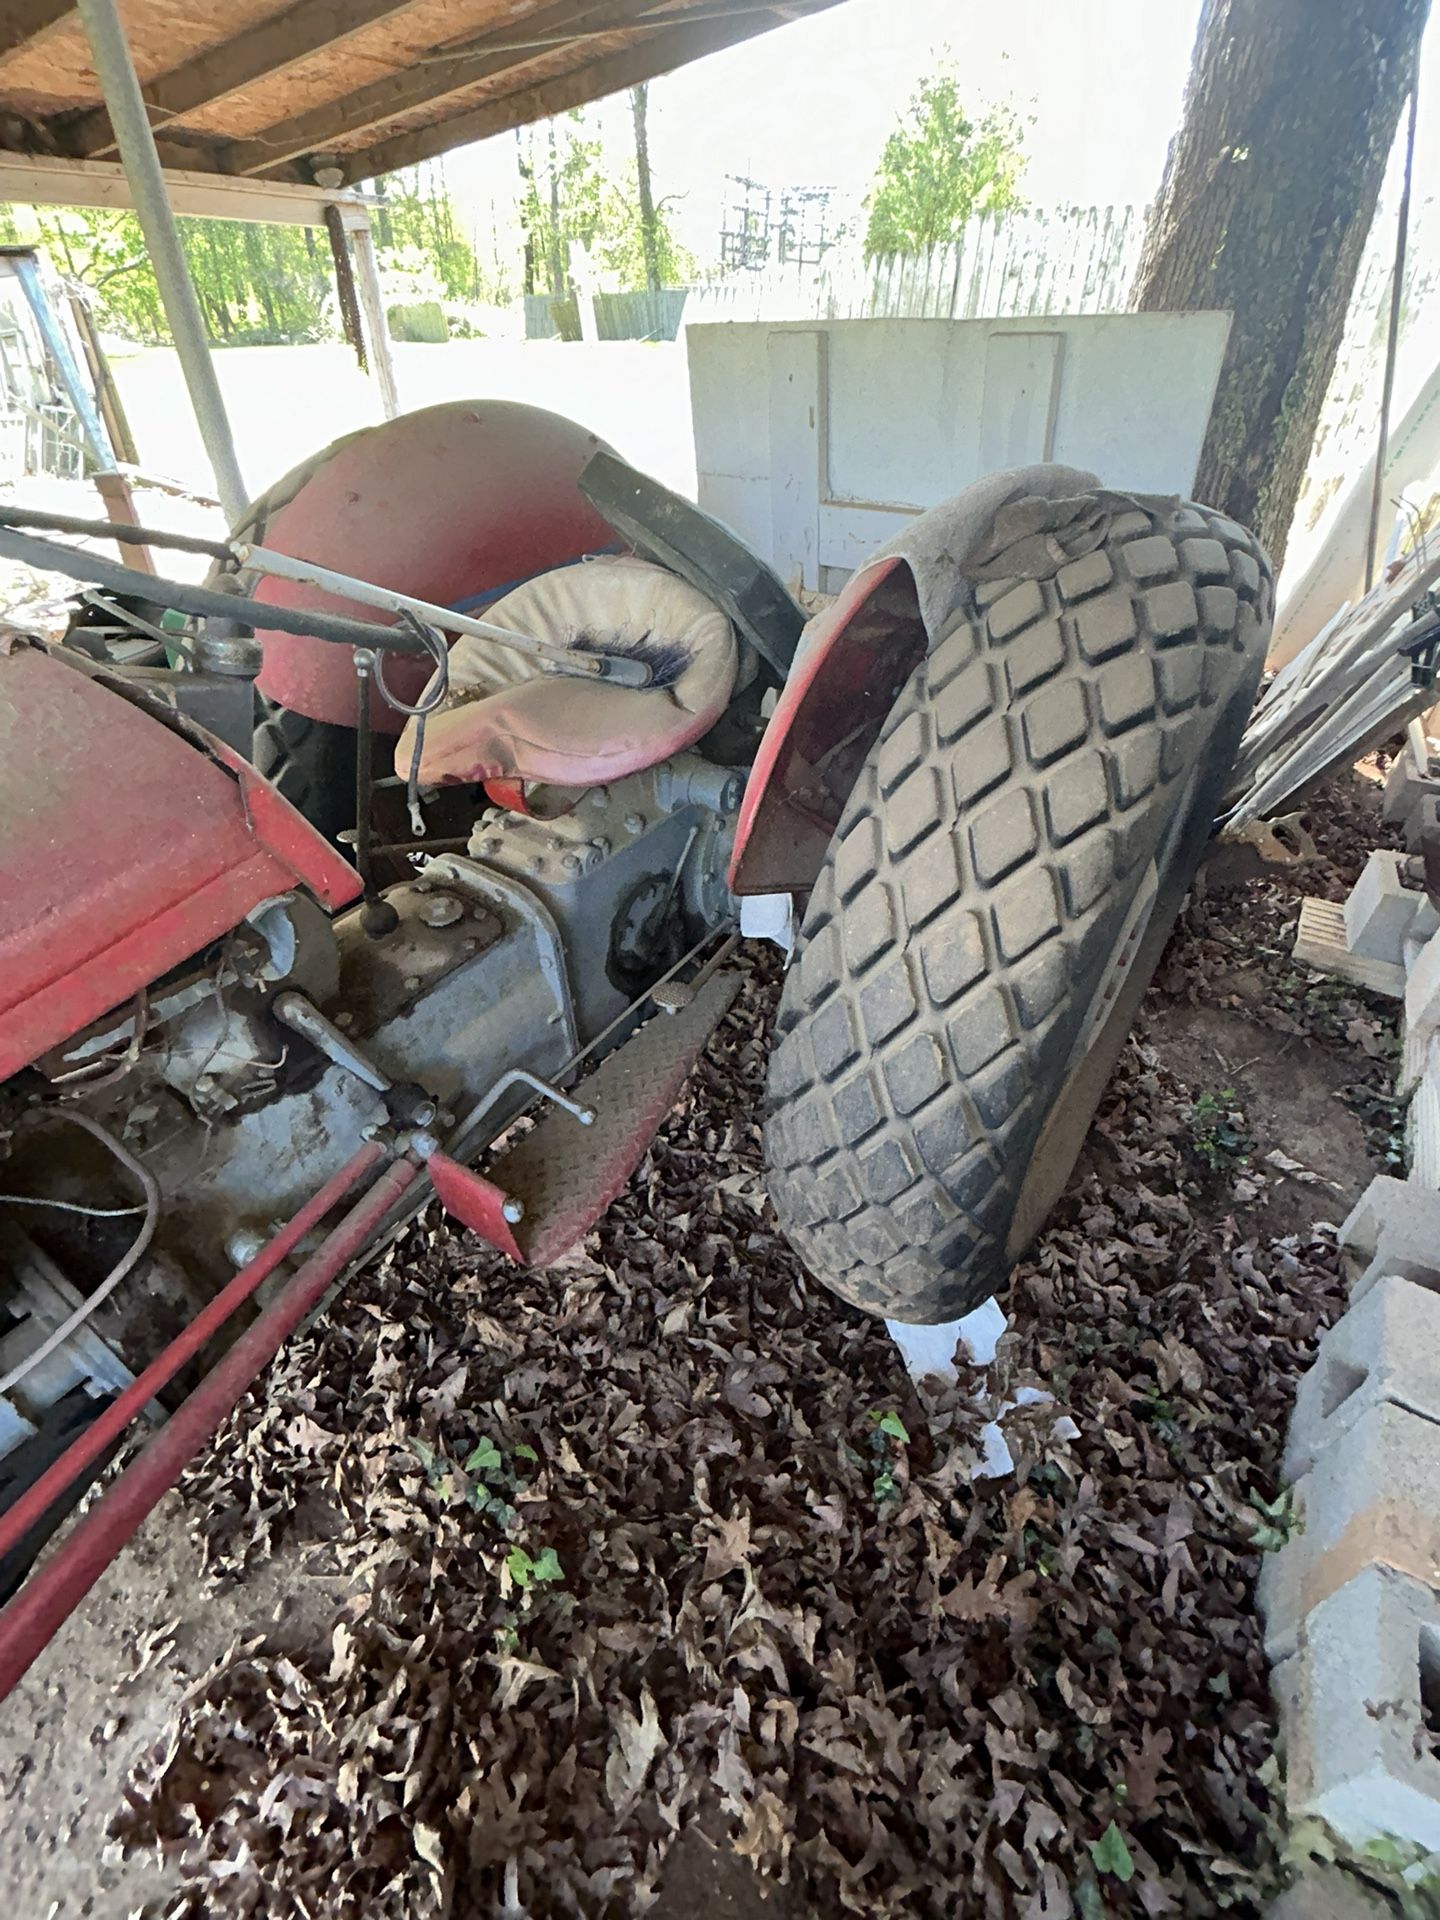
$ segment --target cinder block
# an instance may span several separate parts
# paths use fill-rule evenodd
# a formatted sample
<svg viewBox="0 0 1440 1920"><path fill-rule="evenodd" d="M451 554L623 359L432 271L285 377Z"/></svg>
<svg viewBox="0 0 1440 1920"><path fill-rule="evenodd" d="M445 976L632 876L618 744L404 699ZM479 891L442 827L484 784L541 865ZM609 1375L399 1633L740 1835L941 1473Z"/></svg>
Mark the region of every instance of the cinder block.
<svg viewBox="0 0 1440 1920"><path fill-rule="evenodd" d="M1425 782L1401 824L1407 850L1411 853L1423 853L1427 842L1433 842L1440 834L1440 782Z"/></svg>
<svg viewBox="0 0 1440 1920"><path fill-rule="evenodd" d="M1335 1863L1308 1862L1297 1880L1283 1891L1266 1910L1265 1920L1394 1920L1396 1909L1391 1900L1376 1886Z"/></svg>
<svg viewBox="0 0 1440 1920"><path fill-rule="evenodd" d="M1407 1031L1417 1040L1423 1041L1440 1030L1440 933L1431 936L1407 973L1404 998Z"/></svg>
<svg viewBox="0 0 1440 1920"><path fill-rule="evenodd" d="M1440 1035L1432 1035L1419 1055L1419 1072L1408 1089L1410 1100L1406 1118L1406 1135L1410 1180L1424 1189L1440 1190ZM1407 1068L1416 1055L1407 1049Z"/></svg>
<svg viewBox="0 0 1440 1920"><path fill-rule="evenodd" d="M1292 1822L1313 1816L1355 1848L1386 1834L1433 1852L1440 1851L1440 1643L1440 1597L1420 1583L1380 1566L1357 1574L1309 1615L1298 1651L1276 1669L1271 1681L1281 1712L1288 1814Z"/></svg>
<svg viewBox="0 0 1440 1920"><path fill-rule="evenodd" d="M1440 1422L1440 1293L1398 1276L1385 1275L1323 1336L1315 1362L1299 1384L1282 1471L1290 1483L1310 1473L1325 1450L1338 1444L1358 1420L1383 1401L1397 1405L1433 1422ZM1437 1483L1437 1512L1440 1516L1440 1487Z"/></svg>
<svg viewBox="0 0 1440 1920"><path fill-rule="evenodd" d="M1351 1305L1358 1303L1382 1277L1394 1274L1430 1288L1440 1288L1440 1190L1390 1176L1375 1176L1341 1228L1340 1240L1355 1275L1350 1292Z"/></svg>
<svg viewBox="0 0 1440 1920"><path fill-rule="evenodd" d="M1326 1449L1293 1491L1302 1528L1279 1551L1264 1558L1256 1595L1265 1623L1265 1644L1272 1661L1286 1658L1296 1649L1306 1617L1368 1566L1381 1565L1403 1572L1423 1585L1440 1589L1440 1426L1390 1402L1378 1402L1353 1421L1341 1444Z"/></svg>
<svg viewBox="0 0 1440 1920"><path fill-rule="evenodd" d="M1303 899L1292 952L1297 963L1326 974L1346 979L1371 991L1399 999L1406 991L1405 967L1397 962L1374 959L1350 950L1346 933L1344 908L1334 903L1311 895Z"/></svg>
<svg viewBox="0 0 1440 1920"><path fill-rule="evenodd" d="M1389 824L1408 829L1413 815L1426 798L1440 795L1440 784L1429 773L1428 758L1423 766L1418 763L1409 741L1389 769L1383 792L1382 818Z"/></svg>
<svg viewBox="0 0 1440 1920"><path fill-rule="evenodd" d="M1395 851L1379 850L1371 853L1343 908L1347 945L1353 953L1403 966L1405 941L1417 932L1428 938L1440 924L1426 894L1403 883L1402 868L1405 856Z"/></svg>

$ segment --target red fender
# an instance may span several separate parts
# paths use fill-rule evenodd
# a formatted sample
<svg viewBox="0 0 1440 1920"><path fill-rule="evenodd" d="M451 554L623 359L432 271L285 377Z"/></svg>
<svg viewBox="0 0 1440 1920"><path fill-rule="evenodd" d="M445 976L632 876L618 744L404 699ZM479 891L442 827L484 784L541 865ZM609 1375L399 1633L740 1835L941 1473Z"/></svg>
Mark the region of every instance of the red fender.
<svg viewBox="0 0 1440 1920"><path fill-rule="evenodd" d="M615 547L615 533L577 489L578 476L595 451L609 450L597 436L572 421L534 406L489 400L443 403L345 437L292 471L249 508L234 536L449 607L474 607L541 571ZM257 685L265 695L314 720L352 727L355 721L355 681L350 649L311 638L260 630L265 657ZM311 587L263 576L252 587L255 597L279 606L328 610L387 624L391 617ZM417 698L433 670L428 660L390 659L385 663L387 685L403 701ZM371 718L377 730L398 735L403 720L375 694Z"/></svg>
<svg viewBox="0 0 1440 1920"><path fill-rule="evenodd" d="M5 828L0 886L0 1080L37 1058L233 928L259 903L301 885L332 910L359 893L359 876L249 764L196 727L172 728L89 674L34 646L0 650L0 816Z"/></svg>
<svg viewBox="0 0 1440 1920"><path fill-rule="evenodd" d="M1099 480L1087 471L1050 464L990 474L951 499L916 517L892 545L879 551L852 576L839 598L807 626L782 695L761 743L742 804L728 880L736 895L807 891L818 874L847 797L898 693L931 644L973 600L975 582L992 577L1001 553L1021 575L1049 559L1054 533L1076 523L1083 545L1086 521L1094 518Z"/></svg>
<svg viewBox="0 0 1440 1920"><path fill-rule="evenodd" d="M852 575L841 595L806 627L780 699L763 736L742 801L729 873L730 888L738 895L806 891L813 884L855 778L902 686L929 646L913 571L903 556L878 555Z"/></svg>

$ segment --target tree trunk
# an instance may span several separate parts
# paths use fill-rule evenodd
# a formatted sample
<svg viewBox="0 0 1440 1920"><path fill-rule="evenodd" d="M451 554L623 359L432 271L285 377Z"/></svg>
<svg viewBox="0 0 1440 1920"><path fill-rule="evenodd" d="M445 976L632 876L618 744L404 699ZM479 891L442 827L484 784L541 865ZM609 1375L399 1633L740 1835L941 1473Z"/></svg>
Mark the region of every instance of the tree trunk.
<svg viewBox="0 0 1440 1920"><path fill-rule="evenodd" d="M1205 0L1180 125L1150 221L1132 304L1146 310L1231 309L1234 321L1196 482L1196 496L1254 529L1280 564L1405 96L1413 80L1429 0Z"/></svg>
<svg viewBox="0 0 1440 1920"><path fill-rule="evenodd" d="M631 101L633 114L642 247L648 289L658 291L662 284L657 217L653 194L648 144L648 83L641 83L631 88Z"/></svg>
<svg viewBox="0 0 1440 1920"><path fill-rule="evenodd" d="M568 292L566 255L562 240L559 165L554 119L548 125L549 189L549 228L547 238L551 296L556 299L563 299Z"/></svg>

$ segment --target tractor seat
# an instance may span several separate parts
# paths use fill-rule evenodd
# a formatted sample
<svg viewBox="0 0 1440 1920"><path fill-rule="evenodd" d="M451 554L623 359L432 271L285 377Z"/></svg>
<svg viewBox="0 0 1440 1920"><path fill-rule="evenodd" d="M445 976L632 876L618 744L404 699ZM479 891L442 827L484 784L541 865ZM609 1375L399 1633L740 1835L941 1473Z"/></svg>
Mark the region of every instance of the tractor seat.
<svg viewBox="0 0 1440 1920"><path fill-rule="evenodd" d="M730 699L737 673L737 646L730 620L697 589L658 565L631 557L603 557L550 570L522 584L485 610L487 620L560 647L638 657L651 666L652 683L639 689L544 672L533 658L492 641L462 634L449 653L449 690L444 706L427 718L418 778L422 786L507 780L580 788L602 784L658 764L699 739L717 722ZM410 773L417 722L409 719L396 748L395 769L403 777Z"/></svg>

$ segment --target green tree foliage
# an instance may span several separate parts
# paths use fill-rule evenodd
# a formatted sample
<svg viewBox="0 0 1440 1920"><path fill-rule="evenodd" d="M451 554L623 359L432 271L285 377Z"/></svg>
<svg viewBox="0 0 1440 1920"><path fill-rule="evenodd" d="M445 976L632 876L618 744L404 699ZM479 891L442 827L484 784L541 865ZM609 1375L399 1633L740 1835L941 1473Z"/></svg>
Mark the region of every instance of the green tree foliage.
<svg viewBox="0 0 1440 1920"><path fill-rule="evenodd" d="M606 176L600 139L588 136L578 111L520 138L519 158L522 186L519 212L526 243L527 292L547 292L559 298L568 290L570 245L577 242L590 251L600 269L614 275L625 289L644 288L650 281L646 227L635 166L632 162L617 181ZM665 200L654 201L650 238L654 266L663 285L685 284L696 276L696 260L674 235Z"/></svg>
<svg viewBox="0 0 1440 1920"><path fill-rule="evenodd" d="M1018 187L1024 164L1020 123L1007 108L992 108L977 120L967 115L961 103L958 76L944 68L920 84L904 119L886 141L867 204L869 215L865 245L868 256L919 252L957 238L971 215L1016 210L1024 204Z"/></svg>
<svg viewBox="0 0 1440 1920"><path fill-rule="evenodd" d="M327 304L331 289L329 245L310 230L215 219L182 219L181 239L208 330L217 343L234 344L317 339L328 333ZM107 329L147 344L168 341L169 331L138 220L131 211L8 207L0 210L0 238L42 247L57 270L94 290L99 321Z"/></svg>
<svg viewBox="0 0 1440 1920"><path fill-rule="evenodd" d="M440 169L432 166L386 176L380 185L384 198L374 217L378 260L383 270L388 252L411 259L417 253L437 278L447 299L458 301L498 301L508 297L498 274L484 274L470 241L460 232Z"/></svg>
<svg viewBox="0 0 1440 1920"><path fill-rule="evenodd" d="M179 222L181 240L208 331L217 344L295 343L335 337L337 318L330 244L323 230L188 216ZM40 246L60 273L93 289L98 320L106 330L146 344L167 342L170 334L137 216L127 211L0 206L0 241ZM384 200L375 217L378 265L431 275L448 299L504 298L499 288L485 283L472 247L459 231L438 170L417 171L387 179Z"/></svg>

